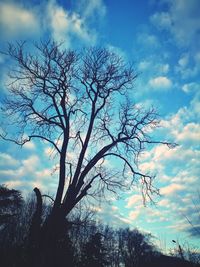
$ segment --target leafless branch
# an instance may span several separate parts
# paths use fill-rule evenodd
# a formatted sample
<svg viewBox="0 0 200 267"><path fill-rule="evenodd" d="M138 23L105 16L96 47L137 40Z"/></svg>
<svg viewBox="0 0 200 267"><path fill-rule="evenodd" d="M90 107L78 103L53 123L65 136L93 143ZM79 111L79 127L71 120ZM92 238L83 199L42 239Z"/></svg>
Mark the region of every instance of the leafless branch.
<svg viewBox="0 0 200 267"><path fill-rule="evenodd" d="M123 188L129 178L126 174L127 169L133 174L133 180L141 187L143 196L151 199L152 194L159 193L152 183L154 176L141 173L137 167L138 158L142 151L149 145L165 144L171 149L177 145L167 141L154 141L151 134L158 125L157 113L153 107L147 110L135 104L130 96L129 90L133 88L133 83L137 76L133 69L132 65L126 63L119 55L104 48L88 48L81 52L64 50L62 44L46 41L35 45L34 54L26 52L26 43L24 42L9 45L5 54L13 60L13 68L9 74L11 81L8 86L8 96L3 105L3 111L10 124L8 128L13 126L20 129L16 139L12 136L12 130L0 135L1 138L22 146L27 142L34 138L42 139L52 145L59 157L58 168L58 186L52 212L62 210L63 217L67 215L81 199L89 194L96 196L102 194L107 190L116 193L118 189ZM107 156L118 158L122 164L116 167L107 168L104 160ZM74 159L69 158L73 154ZM135 179L136 175L141 179Z"/></svg>
<svg viewBox="0 0 200 267"><path fill-rule="evenodd" d="M55 201L52 197L46 194L43 194L42 197L46 197L49 198L53 203Z"/></svg>

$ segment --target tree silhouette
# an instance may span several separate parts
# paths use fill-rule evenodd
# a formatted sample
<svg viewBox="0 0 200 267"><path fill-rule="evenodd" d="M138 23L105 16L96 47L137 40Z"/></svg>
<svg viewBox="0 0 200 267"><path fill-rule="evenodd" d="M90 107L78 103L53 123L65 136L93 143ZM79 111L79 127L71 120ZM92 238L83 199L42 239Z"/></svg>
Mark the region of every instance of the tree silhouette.
<svg viewBox="0 0 200 267"><path fill-rule="evenodd" d="M24 261L26 261L27 257L27 244L28 236L32 214L33 202L28 199L24 200L20 191L19 190L11 189L1 184L0 189L0 216L1 220L0 231L0 266L10 267L11 266L23 266Z"/></svg>
<svg viewBox="0 0 200 267"><path fill-rule="evenodd" d="M196 193L195 191L194 198L192 200L192 204L191 208L190 213L193 213L195 216L196 217L192 219L190 215L184 215L184 216L189 224L190 225L190 229L189 227L188 232L193 235L199 237L200 237L200 225L199 227L200 219L200 192L199 189Z"/></svg>
<svg viewBox="0 0 200 267"><path fill-rule="evenodd" d="M82 258L80 266L85 267L94 267L92 266L100 267L109 266L107 257L106 252L106 248L105 248L103 243L102 238L103 237L101 233L96 233L96 234L91 236L90 240L86 243L82 253Z"/></svg>
<svg viewBox="0 0 200 267"><path fill-rule="evenodd" d="M152 235L142 233L136 229L130 230L129 228L121 229L113 228L92 220L87 210L82 214L80 215L80 210L74 209L73 216L70 214L71 227L63 235L56 244L57 249L56 256L56 266L61 267L70 266L74 267L107 266L111 267L122 266L133 267L156 266L154 267L169 266L175 267L182 266L199 266L199 259L198 250L194 250L181 245L184 255L187 260L183 260L174 250L173 257L164 255L157 250L159 249L152 244ZM47 264L47 260L44 262L38 261L38 256L43 257L38 251L38 245L34 240L30 252L29 235L28 229L32 226L33 221L37 218L37 200L31 196L23 200L23 205L19 205L19 210L16 216L12 216L12 220L6 221L6 227L0 227L0 266L9 267L14 266L18 267L29 266L53 266ZM42 219L44 220L46 217L44 213L48 213L51 207L44 208L44 203ZM51 259L51 255L46 255ZM83 208L82 206L81 213L83 213ZM13 191L7 188L7 190ZM37 230L36 237L37 239Z"/></svg>
<svg viewBox="0 0 200 267"><path fill-rule="evenodd" d="M171 147L172 143L153 140L150 135L151 131L158 125L157 115L154 109L145 110L139 105L134 104L130 96L133 91L133 82L137 76L133 70L132 66L128 64L114 52L100 48L89 48L80 52L63 50L61 45L49 41L34 45L34 53L26 52L25 43L10 44L5 54L13 60L15 65L9 75L11 82L8 87L8 95L4 102L2 109L6 117L5 132L0 135L4 140L8 140L22 146L33 139L40 139L50 144L58 157L59 172L58 177L59 179L52 210L42 227L43 240L41 245L43 249L52 245L52 249L46 253L50 255L55 254L56 240L62 237L64 230L68 227L65 218L81 199L88 195L97 196L103 194L106 189L114 193L134 183L141 187L144 199L159 191L152 184L153 176L140 172L137 167L137 159L141 152L150 144L165 144ZM19 130L13 136L13 131L9 131L9 122ZM111 169L110 165L111 159L116 159ZM56 264L50 259L48 264ZM37 194L41 194L38 189Z"/></svg>
<svg viewBox="0 0 200 267"><path fill-rule="evenodd" d="M3 224L3 225L7 223L12 220L13 220L13 217L17 216L18 213L21 206L22 206L23 202L21 194L18 190L10 189L3 185L0 185L0 225Z"/></svg>
<svg viewBox="0 0 200 267"><path fill-rule="evenodd" d="M143 234L136 229L132 230L128 228L124 229L120 229L118 233L119 237L119 249L121 254L122 260L124 263L126 267L136 267L148 265L151 259L154 255L156 250L154 246L150 241L151 237L153 236L147 234Z"/></svg>

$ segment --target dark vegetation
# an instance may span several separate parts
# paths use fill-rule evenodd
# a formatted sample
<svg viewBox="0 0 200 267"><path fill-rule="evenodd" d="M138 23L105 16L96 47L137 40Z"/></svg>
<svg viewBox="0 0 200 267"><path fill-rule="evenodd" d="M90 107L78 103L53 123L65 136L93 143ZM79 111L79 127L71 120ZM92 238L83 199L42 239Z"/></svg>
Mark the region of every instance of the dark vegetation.
<svg viewBox="0 0 200 267"><path fill-rule="evenodd" d="M120 266L129 267L143 267L147 266L151 267L179 267L200 266L198 263L200 259L198 256L183 250L182 253L177 252L172 256L163 255L153 243L154 239L150 234L140 232L136 229L132 230L128 228L115 229L109 226L104 225L95 221L88 210L81 210L81 217L78 208L69 218L68 225L68 229L59 241L59 255L57 255L57 262L55 266L62 267L105 267L103 266L116 267ZM0 266L8 267L39 266L35 258L37 256L42 257L42 251L38 252L37 246L33 247L33 238L30 234L32 231L32 224L35 219L35 213L37 206L34 196L28 198L24 201L20 192L16 190L11 190L4 186L0 186L0 217L1 221L0 228ZM44 218L51 212L52 205L43 205L42 210L42 223L44 223Z"/></svg>

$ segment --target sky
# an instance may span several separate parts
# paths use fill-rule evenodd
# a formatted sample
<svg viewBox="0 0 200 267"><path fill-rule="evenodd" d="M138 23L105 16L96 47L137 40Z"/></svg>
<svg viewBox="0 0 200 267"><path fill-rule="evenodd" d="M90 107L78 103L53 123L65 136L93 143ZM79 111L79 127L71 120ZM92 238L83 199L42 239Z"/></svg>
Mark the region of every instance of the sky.
<svg viewBox="0 0 200 267"><path fill-rule="evenodd" d="M200 110L200 0L116 0L78 0L18 1L0 0L0 51L4 50L8 42L21 40L38 41L44 38L51 38L57 42L64 42L66 49L78 49L89 46L100 46L112 49L126 60L133 62L135 70L138 75L134 85L133 94L135 101L145 107L155 106L160 114L160 126L155 135L170 140L179 144L176 148L170 149L162 145L151 147L142 154L139 160L139 167L140 171L156 173L155 185L160 188L161 197L155 199L156 205L143 206L141 194L137 189L121 194L119 199L101 203L93 207L103 221L119 227L123 226L136 227L143 231L151 232L163 249L173 247L172 239L178 240L182 244L189 243L198 246L199 238L194 229L191 229L186 217L200 230L200 220L198 213L200 209L200 197L198 196L200 180L200 126L199 122ZM56 179L52 176L53 171L48 147L32 141L28 143L22 148L0 140L0 182L6 184L10 187L29 193L35 186L52 193L56 187ZM6 95L6 86L9 64L7 58L0 53L0 100ZM195 209L198 204L199 210Z"/></svg>

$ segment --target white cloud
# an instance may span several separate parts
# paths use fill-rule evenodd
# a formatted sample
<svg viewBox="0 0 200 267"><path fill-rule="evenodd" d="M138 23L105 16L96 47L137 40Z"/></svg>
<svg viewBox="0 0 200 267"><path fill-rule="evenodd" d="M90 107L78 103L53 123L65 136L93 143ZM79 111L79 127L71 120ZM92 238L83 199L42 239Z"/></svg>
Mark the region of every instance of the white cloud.
<svg viewBox="0 0 200 267"><path fill-rule="evenodd" d="M157 89L169 89L172 85L172 83L170 79L164 76L160 76L149 80L149 84L152 88Z"/></svg>
<svg viewBox="0 0 200 267"><path fill-rule="evenodd" d="M163 198L165 199L161 199L158 203L158 205L162 207L169 208L170 204L170 203L169 199Z"/></svg>
<svg viewBox="0 0 200 267"><path fill-rule="evenodd" d="M4 168L9 166L10 167L14 167L18 165L19 163L19 161L15 159L11 156L8 154L4 153L0 153L0 166L2 166Z"/></svg>
<svg viewBox="0 0 200 267"><path fill-rule="evenodd" d="M30 10L26 9L23 7L14 3L7 3L5 2L0 4L0 25L2 29L2 33L6 36L15 36L24 33L28 34L32 34L37 31L38 31L38 23L37 18L34 13Z"/></svg>
<svg viewBox="0 0 200 267"><path fill-rule="evenodd" d="M182 67L186 67L188 65L189 61L189 55L187 54L183 54L185 55L181 55L183 56L179 59L178 64Z"/></svg>
<svg viewBox="0 0 200 267"><path fill-rule="evenodd" d="M0 173L0 177L1 183L6 184L7 186L21 190L23 193L27 193L31 191L35 187L39 188L45 192L50 192L54 194L57 187L58 181L57 173L54 177L54 174L51 168L44 167L41 163L41 159L37 156L33 154L28 157L29 158L23 159L19 159L17 162L8 155L3 155L4 160L8 159L10 164L10 160L14 161L13 166L7 165L1 166Z"/></svg>
<svg viewBox="0 0 200 267"><path fill-rule="evenodd" d="M120 209L116 206L113 206L111 207L113 211L116 211Z"/></svg>
<svg viewBox="0 0 200 267"><path fill-rule="evenodd" d="M129 219L132 221L137 219L140 215L140 211L138 208L137 210L131 211L129 214Z"/></svg>
<svg viewBox="0 0 200 267"><path fill-rule="evenodd" d="M179 172L175 177L171 179L171 182L176 183L183 184L187 184L189 192L193 186L197 183L198 183L198 178L195 174L196 170L197 172L200 171L195 169L197 169L194 163L191 169L189 167L184 169L183 171L179 171ZM197 164L199 163L197 162L196 162Z"/></svg>
<svg viewBox="0 0 200 267"><path fill-rule="evenodd" d="M35 143L32 141L28 141L30 142L25 143L23 147L28 150L35 150L36 146L35 148Z"/></svg>
<svg viewBox="0 0 200 267"><path fill-rule="evenodd" d="M195 119L200 120L200 92L199 92L197 93L196 93L195 97L191 100L190 104L190 108L189 112L191 117L193 117L193 119Z"/></svg>
<svg viewBox="0 0 200 267"><path fill-rule="evenodd" d="M175 222L173 222L175 223L168 226L166 227L173 230L175 230L175 232L180 232L187 231L188 227L188 223L187 222L183 223L183 220L179 220Z"/></svg>
<svg viewBox="0 0 200 267"><path fill-rule="evenodd" d="M160 72L164 74L168 73L170 68L169 64L161 64L159 67Z"/></svg>
<svg viewBox="0 0 200 267"><path fill-rule="evenodd" d="M195 94L189 105L181 108L177 112L161 122L161 126L166 128L159 128L159 134L167 136L168 140L173 140L179 144L179 146L173 149L169 149L166 145L159 145L144 153L141 157L139 166L144 171L149 171L154 173L157 169L157 176L155 181L156 185L160 188L160 192L163 197L158 202L158 208L161 209L165 208L162 212L162 219L157 213L158 217L155 219L151 213L148 213L147 221L151 223L158 221L167 221L170 211L170 216L174 221L174 225L178 224L178 220L183 214L187 214L190 204L188 199L191 199L192 193L199 183L199 171L200 153L199 149L200 139L200 126L197 122L198 114L199 95L198 90L192 90ZM182 229L174 229L178 232ZM190 215L192 219L195 215ZM191 87L196 85L190 84ZM186 228L183 229L185 232Z"/></svg>
<svg viewBox="0 0 200 267"><path fill-rule="evenodd" d="M166 131L171 135L175 142L181 145L181 146L174 151L180 153L181 156L185 154L184 152L188 152L188 148L192 148L197 147L199 146L200 138L200 124L196 121L198 121L200 108L200 103L196 94L195 96L191 102L189 107L184 107L179 109L177 113L171 116L168 120L162 121L161 122L161 126L164 126ZM193 88L197 85L195 84L190 84L186 86L185 87L189 90L190 86Z"/></svg>
<svg viewBox="0 0 200 267"><path fill-rule="evenodd" d="M100 17L100 18L105 16L106 12L106 7L103 2L102 0L82 0L80 1L79 2L79 13L80 11L83 15L83 17L88 18L90 19L92 15L93 16Z"/></svg>
<svg viewBox="0 0 200 267"><path fill-rule="evenodd" d="M167 12L159 12L161 13L156 13L150 17L151 22L157 27L161 29L170 29L170 28L172 25L172 20L169 13Z"/></svg>
<svg viewBox="0 0 200 267"><path fill-rule="evenodd" d="M195 93L193 97L188 106L182 106L177 112L177 113L171 115L167 118L166 119L161 121L160 125L169 131L170 129L170 133L174 133L182 131L183 128L187 123L196 122L200 120L200 93L198 89L197 91L193 92Z"/></svg>
<svg viewBox="0 0 200 267"><path fill-rule="evenodd" d="M150 66L151 68L151 62L146 60L144 60L140 62L138 66L138 69L142 71L145 70L147 70Z"/></svg>
<svg viewBox="0 0 200 267"><path fill-rule="evenodd" d="M71 43L73 37L79 38L81 40L86 42L90 42L90 44L94 44L96 40L96 36L94 32L93 32L87 27L85 19L75 12L70 13L61 6L59 6L54 0L50 1L47 7L47 11L50 23L50 26L54 40L58 42L62 42L65 41L65 46L70 47Z"/></svg>
<svg viewBox="0 0 200 267"><path fill-rule="evenodd" d="M138 33L137 39L138 43L146 46L152 46L150 47L154 48L159 46L159 41L157 37L158 36L156 36L152 34L144 33L140 33L139 35Z"/></svg>
<svg viewBox="0 0 200 267"><path fill-rule="evenodd" d="M115 220L118 219L119 220L118 225L115 225L119 228L120 227L124 227L125 223L127 226L131 224L132 221L130 219L123 216L121 216L115 215L113 219Z"/></svg>
<svg viewBox="0 0 200 267"><path fill-rule="evenodd" d="M160 60L153 56L150 57L141 61L138 65L138 69L143 72L147 73L147 71L149 71L153 74L160 75L165 75L169 72L170 68L170 66L169 64L164 62L164 60L159 62L158 61ZM157 61L157 63L154 62Z"/></svg>
<svg viewBox="0 0 200 267"><path fill-rule="evenodd" d="M200 124L195 123L191 122L191 123L186 124L183 128L181 132L177 132L176 135L177 142L178 141L183 142L191 144L195 144L199 145L200 143Z"/></svg>
<svg viewBox="0 0 200 267"><path fill-rule="evenodd" d="M112 44L107 44L106 47L109 51L116 54L121 58L126 61L127 59L127 55L124 50L123 50L120 48L116 46L110 45Z"/></svg>
<svg viewBox="0 0 200 267"><path fill-rule="evenodd" d="M184 79L192 78L199 74L200 70L200 58L199 54L200 54L198 50L196 51L189 50L189 52L185 53L179 58L178 63L175 67L174 69L176 73L181 74L181 77Z"/></svg>
<svg viewBox="0 0 200 267"><path fill-rule="evenodd" d="M164 213L163 210L156 208L157 209L153 208L149 208L146 210L147 216L146 216L147 218L146 219L148 223L153 223L164 222L169 221L169 217L166 215L168 215L168 211L167 209Z"/></svg>
<svg viewBox="0 0 200 267"><path fill-rule="evenodd" d="M196 150L192 148L188 148L184 146L179 146L173 149L169 149L167 146L163 145L159 145L144 154L140 159L140 163L139 167L143 172L147 172L154 173L156 172L163 175L164 170L167 170L169 164L173 163L174 168L177 168L178 165L181 170L183 168L179 166L183 164L185 163L185 167L187 167L186 163L191 164L189 163L195 164L200 156L200 151L196 149ZM170 170L173 170L172 166ZM152 168L150 167L153 166ZM166 178L168 181L167 177Z"/></svg>
<svg viewBox="0 0 200 267"><path fill-rule="evenodd" d="M171 184L167 186L161 188L160 191L161 195L175 195L178 191L182 191L187 187L181 184L177 184L173 183L175 184Z"/></svg>
<svg viewBox="0 0 200 267"><path fill-rule="evenodd" d="M52 175L52 170L46 168L44 169L43 169L39 171L35 171L35 175L37 179L50 179Z"/></svg>
<svg viewBox="0 0 200 267"><path fill-rule="evenodd" d="M149 173L154 174L154 173L159 171L162 166L160 164L159 166L155 163L157 162L149 161L147 162L143 162L145 163L140 164L140 170L144 173Z"/></svg>
<svg viewBox="0 0 200 267"><path fill-rule="evenodd" d="M24 186L25 184L26 183L19 180L11 180L6 182L6 186L9 186L7 187L16 189Z"/></svg>
<svg viewBox="0 0 200 267"><path fill-rule="evenodd" d="M186 93L188 93L200 91L200 84L194 83L196 82L190 82L192 83L187 83L182 86L182 90Z"/></svg>
<svg viewBox="0 0 200 267"><path fill-rule="evenodd" d="M35 169L39 162L39 157L35 155L31 155L30 157L22 161L22 162L24 169L28 170L30 171L35 170Z"/></svg>
<svg viewBox="0 0 200 267"><path fill-rule="evenodd" d="M200 42L199 34L200 26L200 17L199 0L184 1L180 0L165 0L165 5L167 2L168 10L165 12L157 12L152 15L150 19L153 24L160 29L169 31L177 43L179 45L184 46L188 46L190 45L198 47Z"/></svg>
<svg viewBox="0 0 200 267"><path fill-rule="evenodd" d="M0 170L0 174L3 180L4 179L23 179L21 178L26 177L29 179L33 179L34 175L34 173L36 170L38 166L39 162L39 158L35 155L31 155L30 157L26 159L21 161L19 167L16 169L10 169Z"/></svg>
<svg viewBox="0 0 200 267"><path fill-rule="evenodd" d="M102 220L104 221L102 222L112 225L112 227L117 227L117 228L126 226L130 225L132 222L129 218L120 212L119 208L115 206L111 206L107 203L109 202L104 202L99 205L101 206L97 206L97 202L92 208L92 210L94 210L96 212L95 217L101 221Z"/></svg>
<svg viewBox="0 0 200 267"><path fill-rule="evenodd" d="M126 208L130 208L134 206L136 205L134 204L142 203L142 196L140 195L135 195L131 196L126 199L127 203Z"/></svg>
<svg viewBox="0 0 200 267"><path fill-rule="evenodd" d="M56 157L57 152L56 151L55 149L49 146L44 148L44 152L45 156L53 158Z"/></svg>

